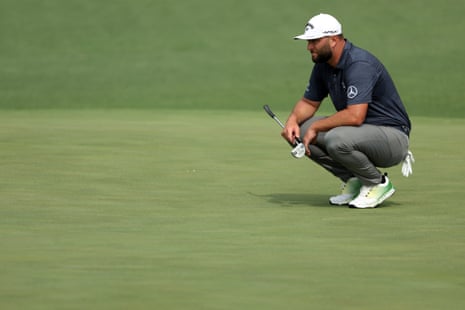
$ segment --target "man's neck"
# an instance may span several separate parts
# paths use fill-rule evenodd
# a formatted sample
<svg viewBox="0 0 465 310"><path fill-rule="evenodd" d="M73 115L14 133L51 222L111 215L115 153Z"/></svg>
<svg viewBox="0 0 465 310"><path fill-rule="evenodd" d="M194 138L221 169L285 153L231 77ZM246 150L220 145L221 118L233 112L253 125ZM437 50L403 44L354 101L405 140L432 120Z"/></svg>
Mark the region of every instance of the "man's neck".
<svg viewBox="0 0 465 310"><path fill-rule="evenodd" d="M339 40L333 51L333 56L327 63L331 66L335 68L336 68L339 62L343 52L346 42L346 40Z"/></svg>

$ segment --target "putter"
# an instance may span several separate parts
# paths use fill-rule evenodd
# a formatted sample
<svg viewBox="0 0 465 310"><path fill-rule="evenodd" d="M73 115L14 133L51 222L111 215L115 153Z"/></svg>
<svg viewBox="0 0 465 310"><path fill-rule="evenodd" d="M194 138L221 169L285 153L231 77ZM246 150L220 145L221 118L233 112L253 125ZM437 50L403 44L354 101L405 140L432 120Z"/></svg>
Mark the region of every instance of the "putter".
<svg viewBox="0 0 465 310"><path fill-rule="evenodd" d="M291 155L295 158L301 158L306 155L305 154L305 147L299 137L296 137L295 140L296 140L294 144L293 144L289 142L289 143L293 148L291 151ZM280 127L284 129L284 125L283 124L279 119L272 111L268 105L264 105L263 107L267 114L277 122L280 126Z"/></svg>

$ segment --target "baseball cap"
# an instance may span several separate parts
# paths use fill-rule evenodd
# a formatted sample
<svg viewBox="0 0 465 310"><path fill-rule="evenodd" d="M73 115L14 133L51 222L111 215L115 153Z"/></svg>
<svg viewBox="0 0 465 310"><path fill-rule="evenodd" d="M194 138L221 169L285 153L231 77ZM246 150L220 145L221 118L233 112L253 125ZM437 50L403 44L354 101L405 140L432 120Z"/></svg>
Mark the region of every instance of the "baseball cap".
<svg viewBox="0 0 465 310"><path fill-rule="evenodd" d="M325 14L321 13L311 18L307 23L305 27L305 32L302 34L294 37L294 39L299 40L310 40L317 39L322 37L342 34L342 27L338 20L329 14Z"/></svg>

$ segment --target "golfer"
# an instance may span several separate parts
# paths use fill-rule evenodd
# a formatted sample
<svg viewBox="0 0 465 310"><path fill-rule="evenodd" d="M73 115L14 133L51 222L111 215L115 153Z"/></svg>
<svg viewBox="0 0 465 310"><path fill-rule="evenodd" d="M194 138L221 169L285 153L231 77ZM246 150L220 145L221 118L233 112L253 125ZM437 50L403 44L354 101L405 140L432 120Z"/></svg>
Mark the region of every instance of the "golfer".
<svg viewBox="0 0 465 310"><path fill-rule="evenodd" d="M332 15L320 14L311 18L306 25L304 33L293 38L307 41L307 48L315 64L311 73L308 85L302 98L297 102L288 119L282 132L284 138L293 144L297 136L301 138L306 148L306 154L315 162L343 181L342 194L328 198L332 205L348 205L355 208L374 208L393 195L395 190L387 175L382 173L377 167L385 168L396 165L404 161L403 172L406 177L412 172L411 165L413 157L409 149L409 136L411 128L411 122L396 88L387 70L377 58L368 52L355 46L343 36L341 24ZM329 95L336 110L335 114L326 117L314 116L322 101Z"/></svg>

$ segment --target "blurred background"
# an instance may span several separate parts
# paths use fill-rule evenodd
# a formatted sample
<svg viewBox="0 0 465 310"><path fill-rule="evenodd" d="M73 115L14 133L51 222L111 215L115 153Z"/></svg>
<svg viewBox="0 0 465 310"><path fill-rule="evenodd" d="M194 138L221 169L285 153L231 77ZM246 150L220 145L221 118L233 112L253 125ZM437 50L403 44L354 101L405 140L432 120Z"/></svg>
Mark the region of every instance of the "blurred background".
<svg viewBox="0 0 465 310"><path fill-rule="evenodd" d="M1 0L0 8L0 109L135 108L194 109L233 109L258 110L266 102L276 109L289 110L303 93L312 65L305 43L292 41L292 36L301 33L307 20L316 13L325 12L336 16L342 24L345 36L355 44L372 52L384 63L392 75L409 111L412 116L464 117L464 64L465 44L461 38L465 25L464 13L465 3L461 0L448 0L437 2L409 0L396 3L386 0L333 1L223 0L174 1L164 0L20 0Z"/></svg>

